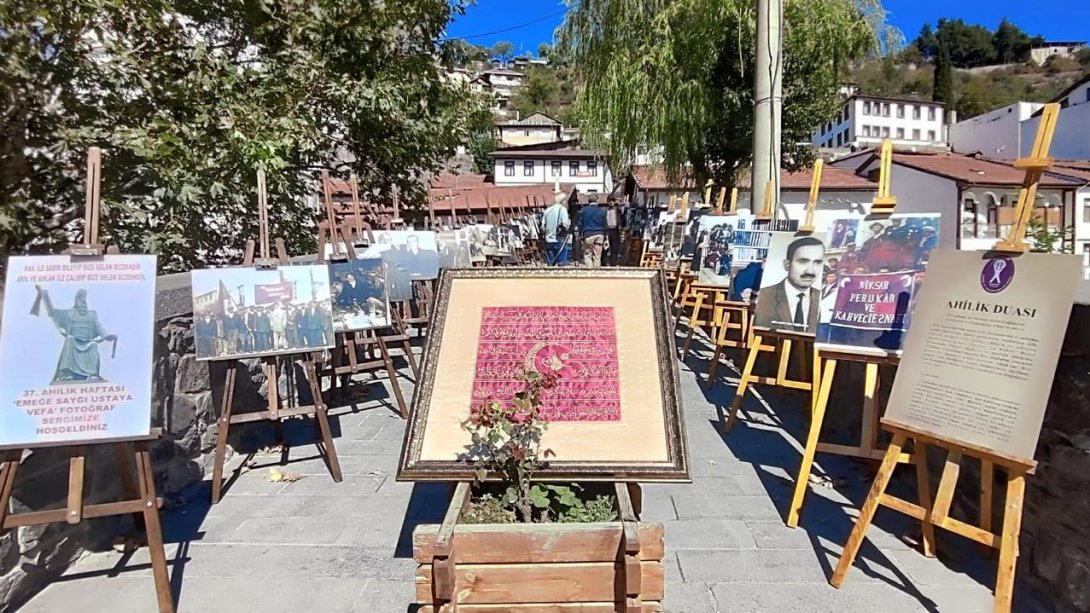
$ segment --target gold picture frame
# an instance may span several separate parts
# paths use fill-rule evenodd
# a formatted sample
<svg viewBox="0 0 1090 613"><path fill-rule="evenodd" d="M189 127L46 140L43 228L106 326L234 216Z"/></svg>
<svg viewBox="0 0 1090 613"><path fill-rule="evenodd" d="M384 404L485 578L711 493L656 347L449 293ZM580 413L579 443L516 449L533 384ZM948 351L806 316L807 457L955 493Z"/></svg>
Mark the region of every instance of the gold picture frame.
<svg viewBox="0 0 1090 613"><path fill-rule="evenodd" d="M519 351L536 351L554 327L571 339L572 377L559 419L550 422L541 444L555 453L535 474L535 481L633 481L690 482L690 468L666 284L661 271L649 269L478 268L445 270L441 273L419 380L400 458L397 480L405 481L453 481L474 479L474 465L462 455L471 437L461 426L476 398L480 401L481 367L479 349L495 314L513 312L536 321L528 326L511 325L510 329L523 329L532 338L506 332L503 339L485 341L515 349L497 349L516 362L523 359ZM576 324L569 316L599 318L594 326ZM599 379L580 379L589 371L604 373ZM578 363L580 352L588 361ZM573 400L590 396L594 401Z"/></svg>

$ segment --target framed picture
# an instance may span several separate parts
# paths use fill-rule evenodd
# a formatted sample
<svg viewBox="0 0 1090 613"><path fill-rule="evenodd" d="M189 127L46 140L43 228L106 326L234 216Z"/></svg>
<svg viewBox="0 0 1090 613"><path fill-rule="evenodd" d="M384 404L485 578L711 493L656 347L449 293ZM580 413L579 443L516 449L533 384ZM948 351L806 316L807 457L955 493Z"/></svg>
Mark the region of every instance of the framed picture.
<svg viewBox="0 0 1090 613"><path fill-rule="evenodd" d="M825 265L826 236L823 232L799 236L790 232L772 232L753 321L753 325L757 327L809 335L815 334L820 320L823 291L823 282L828 272Z"/></svg>
<svg viewBox="0 0 1090 613"><path fill-rule="evenodd" d="M463 268L471 266L470 243L464 230L449 230L438 233L437 244L440 268Z"/></svg>
<svg viewBox="0 0 1090 613"><path fill-rule="evenodd" d="M899 352L911 321L911 315L917 295L922 285L931 252L937 247L940 227L940 214L895 214L885 218L835 220L831 223L830 242L841 246L827 248L826 261L832 272L828 275L832 285L823 292L822 311L816 337L819 346L840 350L880 355Z"/></svg>
<svg viewBox="0 0 1090 613"><path fill-rule="evenodd" d="M12 256L8 261L0 339L0 441L0 446L49 446L74 441L114 439L150 434L154 356L156 257L149 255L109 255L87 259L59 256Z"/></svg>
<svg viewBox="0 0 1090 613"><path fill-rule="evenodd" d="M375 233L375 242L357 256L364 259L381 258L387 266L388 276L395 278L400 270L411 279L416 280L436 279L438 275L439 261L437 250L437 236L435 232L425 231L380 231Z"/></svg>
<svg viewBox="0 0 1090 613"><path fill-rule="evenodd" d="M263 269L247 267L192 270L191 276L197 360L233 359L313 351L330 348L335 345L330 287L330 273L324 263Z"/></svg>
<svg viewBox="0 0 1090 613"><path fill-rule="evenodd" d="M474 467L470 459L471 437L462 425L475 404L510 400L522 387L517 374L524 368L558 375L558 385L543 395L543 414L549 423L541 447L553 451L547 465L534 474L540 480L689 481L689 466L673 341L662 272L638 269L479 268L444 271L441 275L419 383L397 473L400 480L473 480Z"/></svg>
<svg viewBox="0 0 1090 613"><path fill-rule="evenodd" d="M333 329L338 332L383 328L392 325L386 279L386 267L380 258L329 262L328 266L333 310Z"/></svg>

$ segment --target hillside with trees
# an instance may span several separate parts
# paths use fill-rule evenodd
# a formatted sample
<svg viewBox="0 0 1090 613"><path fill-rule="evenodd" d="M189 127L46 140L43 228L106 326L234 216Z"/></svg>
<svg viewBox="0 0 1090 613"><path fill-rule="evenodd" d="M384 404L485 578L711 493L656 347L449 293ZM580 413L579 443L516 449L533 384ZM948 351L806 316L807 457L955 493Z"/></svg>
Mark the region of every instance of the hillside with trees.
<svg viewBox="0 0 1090 613"><path fill-rule="evenodd" d="M1054 57L1039 65L1030 58L1033 44L1045 40L1039 36L1031 36L1009 20L1004 19L994 32L980 25L968 24L959 19L939 19L935 28L926 23L915 39L900 52L858 65L850 73L850 79L857 83L862 94L904 97L941 101L957 112L958 119L965 119L1017 101L1045 102L1053 98L1074 82L1090 73L1090 50L1085 49L1074 58Z"/></svg>

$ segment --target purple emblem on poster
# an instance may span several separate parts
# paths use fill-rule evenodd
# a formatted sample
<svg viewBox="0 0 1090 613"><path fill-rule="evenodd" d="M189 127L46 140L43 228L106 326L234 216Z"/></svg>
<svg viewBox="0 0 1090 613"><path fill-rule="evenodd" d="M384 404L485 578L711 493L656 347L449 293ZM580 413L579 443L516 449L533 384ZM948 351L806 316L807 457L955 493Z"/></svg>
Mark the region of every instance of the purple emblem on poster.
<svg viewBox="0 0 1090 613"><path fill-rule="evenodd" d="M989 293L998 293L1007 288L1013 279L1015 267L1014 263L1009 257L1001 256L987 261L981 273L981 284L983 289Z"/></svg>

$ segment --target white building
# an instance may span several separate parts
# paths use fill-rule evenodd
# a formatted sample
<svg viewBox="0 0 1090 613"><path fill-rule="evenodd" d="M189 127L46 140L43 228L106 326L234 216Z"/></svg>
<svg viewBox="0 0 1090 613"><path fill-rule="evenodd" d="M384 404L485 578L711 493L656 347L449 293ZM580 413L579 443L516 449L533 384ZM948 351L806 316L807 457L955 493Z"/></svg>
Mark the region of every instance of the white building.
<svg viewBox="0 0 1090 613"><path fill-rule="evenodd" d="M1060 104L1061 108L1057 122L1057 126L1050 151L1050 157L1059 160L1090 160L1090 75L1070 87L1051 101ZM1019 148L1023 156L1027 155L1032 147L1033 141L1040 122L1040 110L1031 117L1021 123L1021 142Z"/></svg>
<svg viewBox="0 0 1090 613"><path fill-rule="evenodd" d="M855 94L846 99L841 109L834 118L817 127L812 134L812 143L815 147L829 149L852 148L863 148L878 145L883 139L892 139L895 145L903 148L912 146L945 147L947 142L944 108L941 103L914 100L878 97Z"/></svg>
<svg viewBox="0 0 1090 613"><path fill-rule="evenodd" d="M613 178L603 151L582 149L576 141L556 141L558 142L502 148L489 154L494 160L494 181L497 186L548 184L560 183L572 185L582 193L609 193L613 188Z"/></svg>
<svg viewBox="0 0 1090 613"><path fill-rule="evenodd" d="M871 203L877 191L877 182L858 174L853 169L827 166L823 169L819 194L814 214L814 225L818 232L824 231L837 219L863 218L869 214ZM800 224L805 220L810 188L813 178L812 169L804 169L796 172L780 171L780 201L777 207L776 219L799 220ZM758 214L763 207L763 202L753 203L751 189L746 178L739 190L738 207Z"/></svg>
<svg viewBox="0 0 1090 613"><path fill-rule="evenodd" d="M949 138L952 151L965 154L979 153L990 158L1008 160L1017 159L1023 149L1021 124L1042 108L1044 103L1022 102L1012 104L957 123L949 128Z"/></svg>
<svg viewBox="0 0 1090 613"><path fill-rule="evenodd" d="M514 146L533 145L560 141L562 126L559 121L543 113L534 113L524 118L494 124L496 137L502 146Z"/></svg>
<svg viewBox="0 0 1090 613"><path fill-rule="evenodd" d="M1031 53L1031 59L1038 64L1042 64L1052 56L1069 57L1073 55L1086 46L1084 41L1047 41L1043 43L1037 43L1032 46Z"/></svg>

